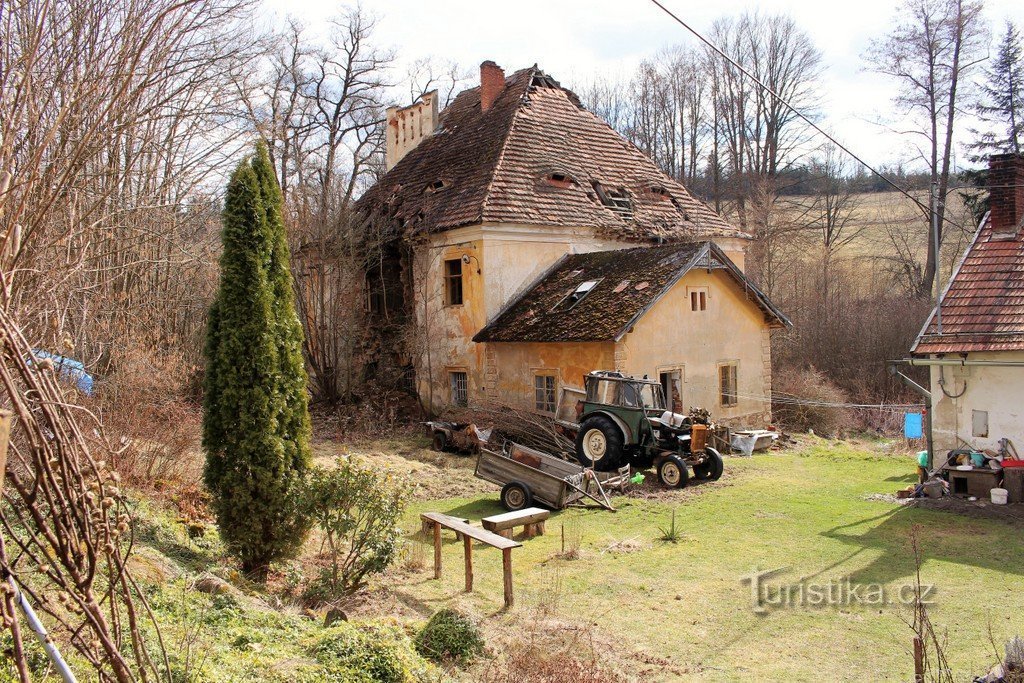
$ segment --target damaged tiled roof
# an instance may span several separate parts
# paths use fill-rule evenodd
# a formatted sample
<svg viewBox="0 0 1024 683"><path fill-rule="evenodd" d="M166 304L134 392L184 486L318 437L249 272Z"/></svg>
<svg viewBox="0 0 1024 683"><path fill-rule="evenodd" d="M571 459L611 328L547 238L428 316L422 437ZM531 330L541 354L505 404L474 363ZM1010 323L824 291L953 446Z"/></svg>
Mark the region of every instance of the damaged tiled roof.
<svg viewBox="0 0 1024 683"><path fill-rule="evenodd" d="M911 351L915 354L960 353L987 351L1024 350L1024 239L1021 231L1012 239L993 239L991 223L986 217L940 301L943 334L938 334L937 322L934 309Z"/></svg>
<svg viewBox="0 0 1024 683"><path fill-rule="evenodd" d="M474 342L568 342L609 341L621 338L664 293L693 267L724 269L762 310L771 326L789 326L789 322L742 273L717 246L709 242L701 242L567 255L516 299L487 326L474 337ZM579 299L573 304L574 294Z"/></svg>
<svg viewBox="0 0 1024 683"><path fill-rule="evenodd" d="M746 236L665 174L651 160L599 118L582 107L577 97L535 67L512 73L494 104L482 114L479 87L464 91L442 112L438 129L407 154L356 203L358 208L409 234L437 232L483 222L592 227L617 239L641 242L703 239L718 236ZM445 183L444 189L430 190L438 181Z"/></svg>

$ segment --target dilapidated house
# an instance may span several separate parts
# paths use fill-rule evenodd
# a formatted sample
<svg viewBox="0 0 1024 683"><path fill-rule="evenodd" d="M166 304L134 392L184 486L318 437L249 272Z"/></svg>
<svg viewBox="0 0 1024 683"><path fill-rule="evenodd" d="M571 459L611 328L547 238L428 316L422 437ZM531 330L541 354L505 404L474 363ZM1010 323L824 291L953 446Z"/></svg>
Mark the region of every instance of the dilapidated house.
<svg viewBox="0 0 1024 683"><path fill-rule="evenodd" d="M1024 157L1012 153L991 157L988 178L990 194L990 210L980 223L972 241L957 266L950 281L911 349L916 363L930 366L933 433L937 452L968 446L998 450L1001 438L1009 439L1024 456Z"/></svg>
<svg viewBox="0 0 1024 683"><path fill-rule="evenodd" d="M425 406L435 413L449 406L494 401L552 412L563 388L582 388L585 373L602 369L660 378L672 405L681 411L698 404L724 420L752 422L769 419L771 378L770 330L790 323L744 274L744 255L750 239L665 174L652 161L581 104L577 96L535 66L507 76L492 61L481 64L480 86L464 91L440 114L434 93L409 107L388 110L387 174L359 200L358 207L369 219L387 225L408 249L401 269L405 297L416 318L408 352L416 369L416 388Z"/></svg>

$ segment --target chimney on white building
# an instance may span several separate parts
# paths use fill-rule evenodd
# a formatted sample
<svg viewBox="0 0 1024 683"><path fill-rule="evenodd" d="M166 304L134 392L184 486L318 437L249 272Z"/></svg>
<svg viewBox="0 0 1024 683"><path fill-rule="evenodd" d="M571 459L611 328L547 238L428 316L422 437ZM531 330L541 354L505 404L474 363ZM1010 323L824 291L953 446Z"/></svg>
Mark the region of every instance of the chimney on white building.
<svg viewBox="0 0 1024 683"><path fill-rule="evenodd" d="M405 155L436 130L439 116L437 91L433 90L421 96L417 102L404 108L389 107L386 112L387 125L386 136L385 163L386 170L391 170Z"/></svg>
<svg viewBox="0 0 1024 683"><path fill-rule="evenodd" d="M481 111L486 112L490 109L505 87L505 75L502 69L493 61L487 60L480 65L480 87Z"/></svg>
<svg viewBox="0 0 1024 683"><path fill-rule="evenodd" d="M990 193L990 221L993 239L1015 239L1024 225L1024 155L1010 153L991 156L989 162L988 184Z"/></svg>

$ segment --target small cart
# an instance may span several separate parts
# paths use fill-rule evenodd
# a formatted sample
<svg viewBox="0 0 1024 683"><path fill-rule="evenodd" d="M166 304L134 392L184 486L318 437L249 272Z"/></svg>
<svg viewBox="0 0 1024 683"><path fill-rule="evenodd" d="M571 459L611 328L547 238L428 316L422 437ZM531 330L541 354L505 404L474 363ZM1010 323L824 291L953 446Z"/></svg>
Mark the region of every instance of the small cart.
<svg viewBox="0 0 1024 683"><path fill-rule="evenodd" d="M589 499L610 510L615 511L608 496L608 491L623 490L629 481L630 469L628 465L611 472L599 472L513 442L506 442L500 452L485 448L480 449L475 470L475 476L502 487L501 500L503 506L511 511L524 509L538 502L552 509L560 509Z"/></svg>

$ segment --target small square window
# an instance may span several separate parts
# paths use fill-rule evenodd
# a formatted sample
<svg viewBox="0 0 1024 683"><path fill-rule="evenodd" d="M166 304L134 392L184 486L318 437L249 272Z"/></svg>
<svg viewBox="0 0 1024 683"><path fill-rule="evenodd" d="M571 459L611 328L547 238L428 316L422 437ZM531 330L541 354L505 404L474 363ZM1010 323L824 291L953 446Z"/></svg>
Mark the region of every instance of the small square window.
<svg viewBox="0 0 1024 683"><path fill-rule="evenodd" d="M695 312L704 311L707 309L707 288L700 288L698 289L692 289L689 291L690 299L691 311Z"/></svg>
<svg viewBox="0 0 1024 683"><path fill-rule="evenodd" d="M463 297L462 261L461 259L451 259L445 261L445 305L452 306L463 305Z"/></svg>
<svg viewBox="0 0 1024 683"><path fill-rule="evenodd" d="M719 365L720 399L720 404L724 407L734 406L738 404L737 387L737 377L738 379L737 366L735 363Z"/></svg>
<svg viewBox="0 0 1024 683"><path fill-rule="evenodd" d="M549 413L554 413L556 406L556 377L553 375L545 375L539 374L535 376L535 407L537 411Z"/></svg>
<svg viewBox="0 0 1024 683"><path fill-rule="evenodd" d="M450 392L451 404L455 406L464 407L468 406L468 376L466 372L458 371L449 372L450 384Z"/></svg>

